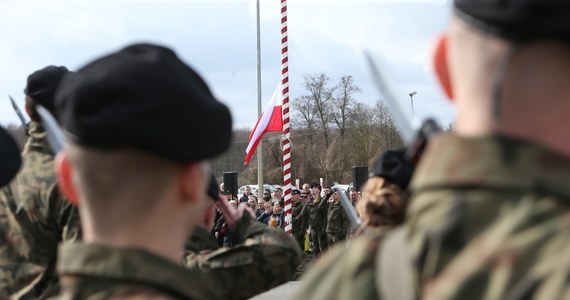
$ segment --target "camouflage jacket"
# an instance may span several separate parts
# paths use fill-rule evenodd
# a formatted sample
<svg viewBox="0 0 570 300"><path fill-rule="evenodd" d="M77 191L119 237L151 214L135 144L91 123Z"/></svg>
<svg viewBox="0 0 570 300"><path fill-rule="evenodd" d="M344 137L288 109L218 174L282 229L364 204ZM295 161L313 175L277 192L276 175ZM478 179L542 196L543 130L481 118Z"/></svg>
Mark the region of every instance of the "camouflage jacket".
<svg viewBox="0 0 570 300"><path fill-rule="evenodd" d="M326 215L324 211L319 208L318 204L320 203L319 199L313 199L311 198L303 207L302 211L297 218L306 222L310 226L312 231L319 232L324 232L326 225Z"/></svg>
<svg viewBox="0 0 570 300"><path fill-rule="evenodd" d="M125 248L120 248L97 244L73 243L65 243L60 248L57 270L60 275L60 299L83 299L92 300L113 298L114 299L224 299L219 290L220 283L211 274L185 269L180 265L141 249Z"/></svg>
<svg viewBox="0 0 570 300"><path fill-rule="evenodd" d="M344 239L348 233L350 225L350 221L339 200L329 203L327 198L324 198L328 201L322 201L320 207L326 211L327 215L326 232L333 235L342 236Z"/></svg>
<svg viewBox="0 0 570 300"><path fill-rule="evenodd" d="M328 252L321 257L301 279L298 288L295 292L293 299L303 300L308 299L355 299L364 300L368 299L372 300L380 299L375 287L374 266L377 250L384 233L381 228L374 231L367 235L362 235L351 241L350 248L346 248L346 244L339 244L328 250Z"/></svg>
<svg viewBox="0 0 570 300"><path fill-rule="evenodd" d="M429 299L570 299L570 204L570 158L539 146L499 136L472 138L461 138L451 135L441 135L431 141L414 176L411 186L413 192L404 225L408 233L406 245L410 252L410 263L413 280L408 288L415 290L416 298ZM351 299L381 299L381 291L363 286L362 282L378 282L375 258L373 245L386 243L389 236L375 240L360 237L352 241L351 249L332 251L302 280L297 299L346 299L344 291L353 291Z"/></svg>
<svg viewBox="0 0 570 300"><path fill-rule="evenodd" d="M306 220L298 218L304 206L301 200L300 200L296 202L292 202L292 227L293 235L298 236L304 236L306 230L307 224Z"/></svg>
<svg viewBox="0 0 570 300"><path fill-rule="evenodd" d="M76 208L66 200L60 196L56 183L56 179L54 174L53 155L46 142L46 134L40 123L31 122L29 129L29 137L23 152L23 165L15 180L7 187L3 189L1 199L3 203L0 207L2 218L2 235L0 239L4 241L0 246L0 264L1 280L13 298L33 299L46 297L57 294L57 279L55 272L58 242L78 239L80 234L79 216Z"/></svg>
<svg viewBox="0 0 570 300"><path fill-rule="evenodd" d="M255 221L249 215L245 214L235 225L235 233L238 238L238 244L230 248L198 249L200 245L194 244L190 247L196 250L187 254L183 263L191 270L204 273L213 278L213 282L217 285L217 290L222 293L225 299L246 299L292 279L296 269L300 255L300 250L295 240L281 229L271 228L264 224Z"/></svg>

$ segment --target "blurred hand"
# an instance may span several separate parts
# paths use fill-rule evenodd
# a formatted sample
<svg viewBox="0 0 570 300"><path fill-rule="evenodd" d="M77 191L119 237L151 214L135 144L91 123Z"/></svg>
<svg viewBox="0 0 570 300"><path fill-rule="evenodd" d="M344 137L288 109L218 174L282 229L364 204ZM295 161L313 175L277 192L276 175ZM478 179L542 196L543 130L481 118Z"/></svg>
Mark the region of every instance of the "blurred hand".
<svg viewBox="0 0 570 300"><path fill-rule="evenodd" d="M235 208L229 204L227 200L221 199L218 201L216 203L220 209L226 223L233 229L236 222L243 216L244 212L249 213L251 217L255 219L255 215L252 209L245 203L240 203L237 208Z"/></svg>

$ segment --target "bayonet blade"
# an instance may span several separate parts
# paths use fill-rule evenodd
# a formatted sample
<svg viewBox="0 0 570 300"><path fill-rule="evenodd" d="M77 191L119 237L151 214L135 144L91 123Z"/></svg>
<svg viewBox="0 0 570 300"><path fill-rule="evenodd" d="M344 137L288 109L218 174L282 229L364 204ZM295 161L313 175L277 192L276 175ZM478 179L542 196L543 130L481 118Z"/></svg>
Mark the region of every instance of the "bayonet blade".
<svg viewBox="0 0 570 300"><path fill-rule="evenodd" d="M364 53L372 74L374 83L383 97L383 99L387 107L399 130L401 137L406 144L410 144L414 139L416 133L419 128L417 122L413 121L413 118L409 117L401 107L401 103L393 92L386 78L378 65L370 53L365 51Z"/></svg>
<svg viewBox="0 0 570 300"><path fill-rule="evenodd" d="M24 116L20 110L16 103L10 95L9 94L9 98L15 111L19 118L23 126L26 127L27 125L27 121L26 121Z"/></svg>
<svg viewBox="0 0 570 300"><path fill-rule="evenodd" d="M47 139L48 143L54 154L59 153L63 148L65 141L65 137L62 130L55 119L47 109L40 105L36 105L36 110L39 115L43 125L47 133Z"/></svg>

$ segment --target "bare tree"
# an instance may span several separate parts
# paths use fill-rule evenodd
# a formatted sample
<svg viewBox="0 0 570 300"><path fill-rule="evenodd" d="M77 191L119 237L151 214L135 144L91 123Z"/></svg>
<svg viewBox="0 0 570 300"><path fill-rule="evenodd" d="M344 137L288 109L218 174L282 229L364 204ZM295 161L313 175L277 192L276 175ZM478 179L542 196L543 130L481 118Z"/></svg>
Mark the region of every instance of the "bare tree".
<svg viewBox="0 0 570 300"><path fill-rule="evenodd" d="M323 131L325 142L325 146L329 148L329 125L331 122L331 104L335 87L328 87L330 78L323 73L320 74L308 75L304 77L303 86L308 93L310 98L306 101L312 101L318 117L319 125L319 129Z"/></svg>
<svg viewBox="0 0 570 300"><path fill-rule="evenodd" d="M343 138L346 131L346 127L348 118L351 110L354 105L355 100L353 97L353 95L360 92L361 90L354 82L353 76L346 75L341 77L338 83L335 88L335 95L333 99L332 119L337 126L339 130L341 139Z"/></svg>

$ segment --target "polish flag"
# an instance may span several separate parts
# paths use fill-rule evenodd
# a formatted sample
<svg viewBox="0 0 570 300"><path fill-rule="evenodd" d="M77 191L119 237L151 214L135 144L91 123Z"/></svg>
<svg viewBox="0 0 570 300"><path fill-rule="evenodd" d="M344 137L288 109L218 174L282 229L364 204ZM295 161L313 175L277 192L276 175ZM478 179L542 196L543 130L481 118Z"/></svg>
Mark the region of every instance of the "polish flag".
<svg viewBox="0 0 570 300"><path fill-rule="evenodd" d="M244 165L248 164L264 134L268 132L276 132L283 131L282 105L283 105L282 97L281 82L274 92L270 100L267 104L263 113L257 122L249 137L249 143L246 151L246 155Z"/></svg>

